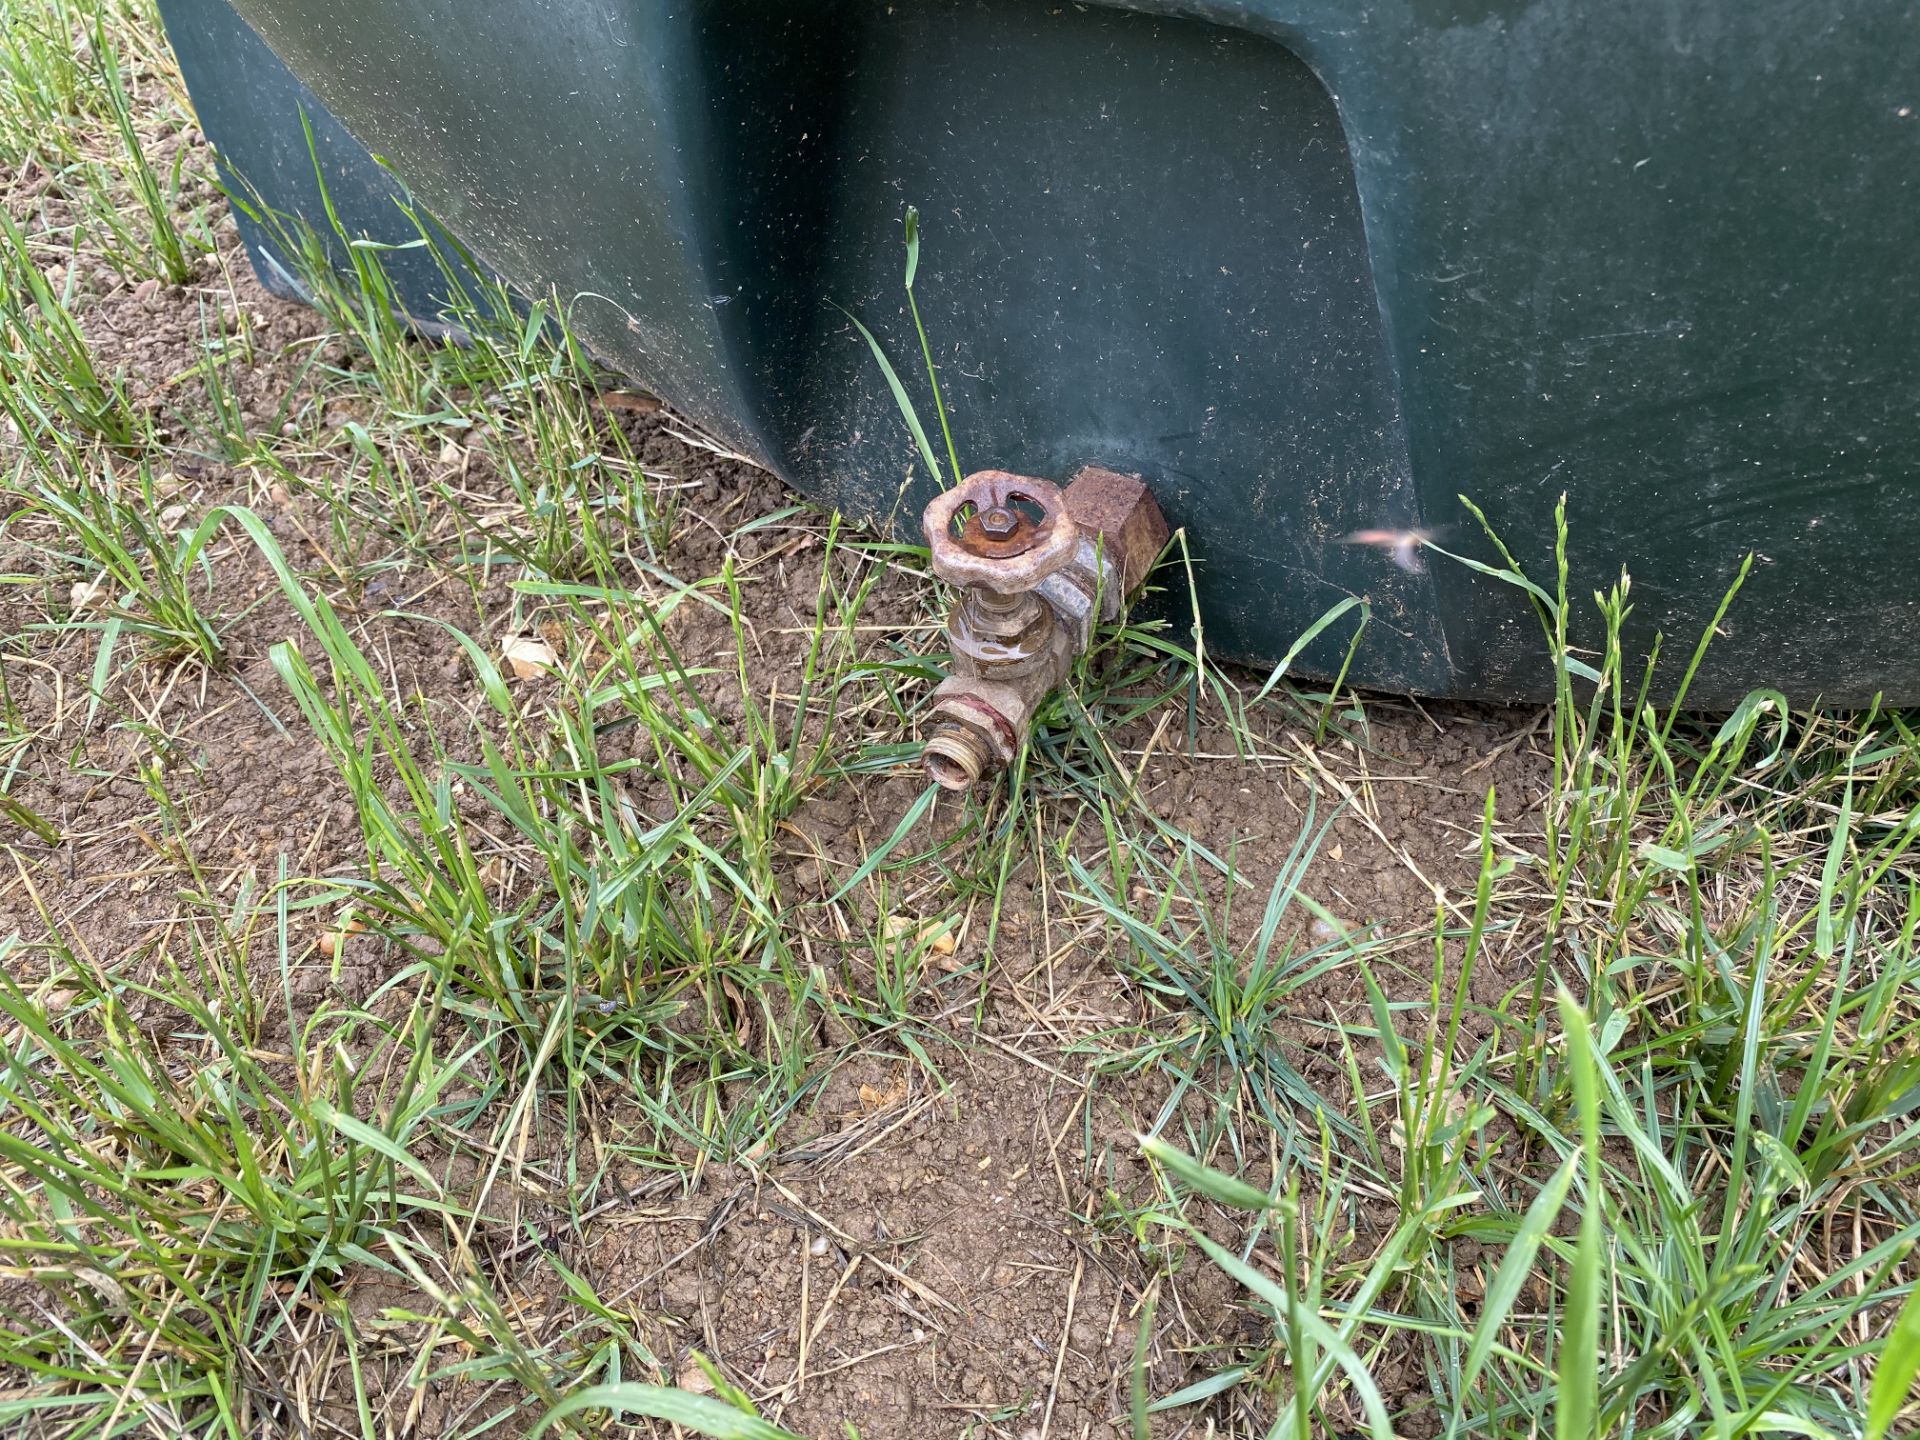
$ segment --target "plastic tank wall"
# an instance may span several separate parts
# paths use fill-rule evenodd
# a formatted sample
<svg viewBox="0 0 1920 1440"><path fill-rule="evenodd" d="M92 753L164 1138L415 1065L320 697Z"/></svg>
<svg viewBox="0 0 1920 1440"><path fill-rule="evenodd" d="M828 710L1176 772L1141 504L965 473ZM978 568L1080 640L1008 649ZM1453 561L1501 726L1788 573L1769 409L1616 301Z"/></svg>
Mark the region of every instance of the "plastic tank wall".
<svg viewBox="0 0 1920 1440"><path fill-rule="evenodd" d="M1579 597L1631 567L1640 643L1657 624L1686 651L1749 550L1757 565L1695 698L1726 701L1757 685L1781 685L1798 701L1920 695L1909 505L1919 448L1910 375L1920 332L1920 212L1911 203L1920 132L1915 14L1886 0L1809 9L1789 3L1213 3L1062 7L1019 0L584 5L573 0L240 0L238 8L353 136L377 152L480 257L526 290L581 295L575 322L602 355L801 487L865 519L913 518L929 492L888 391L840 306L866 320L906 371L915 346L902 306L899 214L911 202L925 217L919 297L954 406L963 463L1064 477L1085 460L1144 473L1190 536L1214 652L1268 662L1341 596L1367 595L1375 610L1354 678L1388 687L1509 699L1551 687L1533 618L1518 593L1442 560L1416 575L1340 538L1356 528L1431 528L1470 553L1489 554L1455 495L1480 502L1522 559L1547 573L1553 499L1571 495ZM227 0L168 0L162 5L211 137L267 196L303 205L280 135L298 84L220 34ZM389 226L376 173L353 223ZM326 157L343 177L368 165L348 145Z"/></svg>

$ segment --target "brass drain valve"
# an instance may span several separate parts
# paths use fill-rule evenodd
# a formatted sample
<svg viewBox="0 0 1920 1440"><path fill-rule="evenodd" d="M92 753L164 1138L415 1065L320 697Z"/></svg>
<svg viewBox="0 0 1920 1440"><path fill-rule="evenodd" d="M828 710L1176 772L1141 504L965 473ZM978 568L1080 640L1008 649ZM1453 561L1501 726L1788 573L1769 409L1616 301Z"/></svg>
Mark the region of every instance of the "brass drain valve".
<svg viewBox="0 0 1920 1440"><path fill-rule="evenodd" d="M947 790L965 790L1010 763L1026 738L1039 700L1065 680L1076 656L1088 649L1096 624L1118 618L1124 598L1142 584L1169 537L1167 524L1143 480L1088 466L1064 489L1048 481L997 471L980 471L929 503L922 518L934 573L959 591L946 623L953 672L934 692L924 754L928 775Z"/></svg>

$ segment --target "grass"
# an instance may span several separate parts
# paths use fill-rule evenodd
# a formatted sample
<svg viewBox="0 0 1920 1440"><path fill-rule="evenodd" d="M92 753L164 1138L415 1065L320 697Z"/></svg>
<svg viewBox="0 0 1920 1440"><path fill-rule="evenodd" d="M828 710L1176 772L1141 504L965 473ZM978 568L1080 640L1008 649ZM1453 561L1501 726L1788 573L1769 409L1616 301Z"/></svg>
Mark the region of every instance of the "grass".
<svg viewBox="0 0 1920 1440"><path fill-rule="evenodd" d="M99 632L93 689L100 694L113 673L122 638L141 643L149 659L191 658L208 667L218 667L224 659L224 645L207 611L211 581L201 564L218 517L192 525L162 502L153 472L143 463L137 475L122 479L105 457L91 457L91 475L77 474L73 457L51 460L31 494L22 486L18 517L24 530L38 524L61 537L61 549L46 551L45 562L78 577L69 590L70 627Z"/></svg>
<svg viewBox="0 0 1920 1440"><path fill-rule="evenodd" d="M1912 1193L1913 1014L1900 993L1914 976L1910 810L1862 831L1852 796L1863 781L1884 804L1886 762L1912 763L1899 717L1797 720L1762 696L1715 726L1608 701L1629 679L1616 646L1625 586L1600 601L1607 638L1592 701L1573 706L1570 685L1552 714L1558 749L1552 815L1532 856L1540 961L1531 979L1485 1013L1492 1035L1461 1053L1475 958L1488 943L1497 887L1525 871L1496 853L1490 795L1472 912L1451 954L1446 914L1437 916L1427 999L1394 1003L1359 955L1376 1024L1343 1030L1363 1141L1314 1202L1320 1218L1339 1213L1348 1188L1392 1188L1399 1224L1343 1296L1322 1289L1334 1257L1313 1250L1299 1193L1269 1197L1150 1138L1147 1151L1167 1165L1174 1225L1275 1311L1276 1340L1267 1360L1225 1372L1243 1384L1265 1367L1281 1370L1290 1398L1271 1434L1325 1433L1359 1406L1371 1434L1385 1433L1364 1376L1367 1362L1412 1332L1427 1346L1436 1406L1449 1434L1855 1434L1879 1337L1862 1318L1891 1315L1913 1291L1908 1259L1920 1231ZM1280 1269L1301 1254L1312 1312L1343 1323L1317 1340L1294 1329L1303 1301L1178 1218L1185 1192L1282 1216ZM1800 785L1758 808L1731 800L1795 751ZM1567 655L1564 552L1557 594L1504 571L1538 600L1549 638ZM1464 1240L1496 1256L1491 1275L1464 1283L1450 1247ZM1809 806L1825 811L1815 845L1778 843ZM1381 1105L1371 1101L1355 1039L1375 1041ZM1846 1214L1874 1216L1853 1244L1832 1247L1832 1226ZM1527 1276L1552 1277L1528 1316L1514 1309ZM1758 733L1770 722L1775 743L1755 761ZM1345 1413L1329 1410L1328 1388L1344 1385ZM1410 1010L1425 1020L1410 1036L1398 1016Z"/></svg>
<svg viewBox="0 0 1920 1440"><path fill-rule="evenodd" d="M4 280L4 296L0 298L0 342L5 344L5 370L0 376L0 405L19 431L56 450L68 433L90 434L116 447L131 448L141 440L141 426L117 378L102 374L69 308L68 297L57 292L31 251L26 236L10 214L0 224L0 280Z"/></svg>
<svg viewBox="0 0 1920 1440"><path fill-rule="evenodd" d="M725 1435L904 1434L900 1409L809 1410L874 1359L835 1327L863 1265L928 1329L943 1227L858 1241L836 1188L963 1130L989 1061L1071 1097L1033 1156L1059 1189L1018 1193L1078 1248L1047 1334L1001 1360L1019 1392L954 1422L974 1434L1069 1433L1068 1361L1122 1380L1098 1422L1138 1436L1878 1436L1911 1429L1916 1320L1920 740L1902 712L1804 713L1769 691L1716 718L1648 703L1641 661L1620 649L1631 581L1587 602L1567 593L1575 514L1543 574L1500 546L1451 557L1535 612L1557 691L1518 770L1457 770L1414 794L1458 854L1410 850L1379 823L1403 760L1395 701L1217 666L1186 628L1127 618L1101 635L1004 786L957 807L920 779L910 728L941 662L923 556L726 472L744 500L693 492L571 337L565 296L521 300L482 282L423 216L413 224L450 283L430 339L398 321L384 251L339 226L273 225L318 318L294 340L264 340L204 204L205 152L155 163L185 111L144 7L20 0L0 36L0 157L52 184L9 194L3 244L0 796L0 1423L33 1435L602 1434L617 1418ZM710 1258L761 1206L846 1251L789 1295ZM930 475L960 474L964 426L948 413L913 291L921 233L910 217L905 282L936 426L869 334ZM159 375L129 363L100 319L145 281L173 287L188 345ZM1357 913L1341 889L1363 844L1419 884L1392 913ZM1159 785L1160 769L1277 801L1223 816ZM784 1381L723 1320L766 1312L760 1348L800 1335L799 1367ZM1367 607L1345 603L1305 634L1366 643ZM827 1124L840 1076L873 1073L854 1123ZM1071 1338L1098 1285L1117 1351ZM635 1267L607 1262L630 1230L667 1237ZM1199 1308L1217 1274L1243 1318ZM1025 1154L1014 1126L985 1158Z"/></svg>

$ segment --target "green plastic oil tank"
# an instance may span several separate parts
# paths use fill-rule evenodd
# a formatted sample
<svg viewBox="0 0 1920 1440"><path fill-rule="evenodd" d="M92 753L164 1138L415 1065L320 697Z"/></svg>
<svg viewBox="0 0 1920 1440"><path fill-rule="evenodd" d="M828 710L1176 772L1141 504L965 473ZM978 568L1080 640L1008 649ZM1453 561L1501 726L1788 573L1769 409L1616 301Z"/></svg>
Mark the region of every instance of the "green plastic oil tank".
<svg viewBox="0 0 1920 1440"><path fill-rule="evenodd" d="M559 291L595 353L791 483L857 518L909 532L932 487L850 312L903 360L917 349L902 297L900 215L912 203L924 216L918 297L953 406L962 463L1065 479L1086 462L1144 475L1190 544L1210 651L1268 664L1342 597L1368 596L1373 614L1350 678L1387 689L1505 700L1552 688L1535 618L1519 592L1443 558L1407 569L1390 544L1349 544L1355 535L1423 531L1484 560L1493 554L1456 497L1470 496L1526 566L1550 574L1554 500L1569 495L1577 597L1632 571L1636 646L1659 630L1692 644L1747 554L1755 570L1691 695L1709 705L1770 685L1801 703L1920 698L1920 592L1910 518L1920 461L1914 368L1920 331L1920 12L1899 0L1695 0L1128 0L1068 5L1025 0L161 0L200 118L236 180L274 209L318 223L323 213L301 113L347 225L379 239L410 240L394 176L485 265L530 295ZM431 320L440 272L416 253L396 275L412 312ZM256 265L270 285L289 285L270 234L247 227ZM1326 633L1306 663L1338 664L1347 635Z"/></svg>

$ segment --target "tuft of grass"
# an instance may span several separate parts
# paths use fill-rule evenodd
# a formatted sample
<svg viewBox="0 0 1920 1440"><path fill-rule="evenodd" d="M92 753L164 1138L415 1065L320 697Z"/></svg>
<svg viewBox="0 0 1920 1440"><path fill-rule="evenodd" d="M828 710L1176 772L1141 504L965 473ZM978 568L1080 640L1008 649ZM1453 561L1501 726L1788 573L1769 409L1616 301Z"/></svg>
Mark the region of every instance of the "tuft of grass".
<svg viewBox="0 0 1920 1440"><path fill-rule="evenodd" d="M106 107L123 148L127 179L147 224L145 251L151 258L151 273L169 284L184 284L194 272L176 215L174 196L178 194L180 174L176 163L171 187L163 187L147 156L143 142L136 130L134 114L104 10L96 10L91 26L92 57L99 74Z"/></svg>
<svg viewBox="0 0 1920 1440"><path fill-rule="evenodd" d="M0 212L0 407L22 433L52 443L66 431L94 436L116 447L132 449L145 440L146 428L132 408L120 379L102 374L64 295L58 293L31 252L27 235L10 213Z"/></svg>
<svg viewBox="0 0 1920 1440"><path fill-rule="evenodd" d="M526 712L501 668L480 642L441 624L473 672L497 730L473 733L477 759L455 760L429 714L403 712L330 604L301 584L266 525L248 511L230 512L268 561L312 641L275 645L271 659L352 796L365 839L367 880L340 888L372 935L454 980L521 1055L520 1107L558 1096L564 1110L585 1078L633 1090L663 1135L725 1158L762 1142L796 1100L804 1081L813 977L789 950L772 897L773 832L828 758L827 732L804 749L802 728L783 729L748 705L740 739L729 738L695 685L712 671L686 665L661 629L676 604L714 603L693 590L631 618L612 608L613 594L586 586L525 582L526 597L564 600L592 663L562 661L566 706L541 718ZM477 797L492 822L541 868L505 876L476 845L455 801L457 788ZM744 1021L761 1040L751 1048L737 1042ZM694 1024L670 1029L664 1024L686 1010ZM568 1079L548 1085L549 1066ZM653 1161L676 1164L666 1148Z"/></svg>
<svg viewBox="0 0 1920 1440"><path fill-rule="evenodd" d="M1454 1435L1858 1434L1869 1374L1907 1363L1901 1341L1882 1341L1914 1289L1909 1260L1920 1226L1909 1181L1920 1158L1912 1107L1919 1090L1913 845L1920 753L1899 716L1793 720L1778 697L1762 692L1721 720L1652 710L1619 645L1627 583L1595 598L1602 639L1590 664L1574 648L1561 517L1557 588L1535 586L1512 556L1482 570L1531 598L1568 682L1549 718L1556 738L1541 849L1521 859L1501 851L1489 791L1473 905L1462 926L1437 912L1424 997L1365 953L1354 956L1373 1022L1340 1027L1356 1112L1350 1133L1328 1125L1320 1163L1282 1149L1279 1191L1210 1169L1154 1137L1145 1150L1165 1170L1159 1221L1250 1289L1274 1321L1273 1340L1151 1408L1173 1411L1264 1388L1277 1396L1273 1435L1379 1427L1368 1378L1388 1355L1419 1354L1427 1378L1421 1410ZM1202 1202L1253 1211L1279 1238L1275 1261L1256 1267L1183 1217ZM1518 925L1537 947L1531 973L1495 1004L1473 1000L1479 957ZM1369 1194L1393 1196L1392 1233L1367 1259L1350 1259L1322 1239ZM1199 1132L1196 1142L1249 1160L1263 1150L1240 1135ZM1879 1390L1879 1415L1898 1414L1908 1371ZM1853 1241L1835 1233L1837 1215L1873 1216ZM1330 1336L1299 1323L1304 1308L1330 1325ZM1491 1259L1460 1267L1463 1242Z"/></svg>
<svg viewBox="0 0 1920 1440"><path fill-rule="evenodd" d="M1174 1079L1161 1112L1170 1117L1193 1088L1212 1096L1223 1117L1243 1092L1291 1157L1315 1142L1291 1117L1302 1112L1347 1131L1338 1108L1300 1073L1276 1034L1303 988L1361 956L1376 942L1339 935L1303 945L1282 934L1302 908L1318 909L1300 894L1300 884L1335 817L1319 822L1311 801L1305 823L1270 887L1252 940L1244 949L1231 943L1233 889L1218 906L1209 899L1203 875L1235 876L1236 866L1176 831L1176 859L1164 862L1149 848L1135 845L1116 815L1107 813L1105 867L1112 880L1111 888L1078 856L1067 861L1083 903L1124 943L1120 968L1159 1011L1136 1036L1108 1035L1097 1040L1103 1065L1124 1073L1156 1067Z"/></svg>
<svg viewBox="0 0 1920 1440"><path fill-rule="evenodd" d="M87 34L90 6L73 0L37 0L31 4L12 0L0 13L6 23L0 27L0 97L0 148L10 168L30 159L56 172L79 158L90 122L99 120L101 104L96 72L88 65Z"/></svg>
<svg viewBox="0 0 1920 1440"><path fill-rule="evenodd" d="M149 656L163 661L190 657L212 668L223 664L227 650L209 611L212 584L204 553L217 528L217 517L208 516L189 529L169 529L152 470L142 462L133 478L123 481L105 456L94 458L98 475L78 475L69 467L88 462L71 453L54 459L30 494L22 492L23 517L45 520L60 540L49 548L53 561L74 578L72 628L97 632L99 640L93 687L96 697L103 694L122 637L141 643Z"/></svg>
<svg viewBox="0 0 1920 1440"><path fill-rule="evenodd" d="M65 1318L51 1326L15 1312L0 1316L6 1362L35 1383L0 1400L0 1418L17 1425L92 1411L103 1435L155 1418L177 1433L248 1408L235 1353L270 1340L285 1318L266 1301L275 1282L327 1289L400 1215L444 1209L434 1178L406 1153L408 1137L458 1073L457 1057L436 1054L430 1034L437 1007L428 995L397 1035L349 1013L316 1015L305 1032L310 1062L300 1074L276 1073L259 1059L235 952L215 927L198 929L190 970L164 969L149 983L101 969L56 945L51 980L30 990L19 981L20 943L0 970L0 1013L9 1037L0 1056L0 1212L9 1228L8 1268L59 1300ZM165 1056L131 1015L134 1005L151 1012L171 1037ZM348 1063L356 1049L370 1065Z"/></svg>

